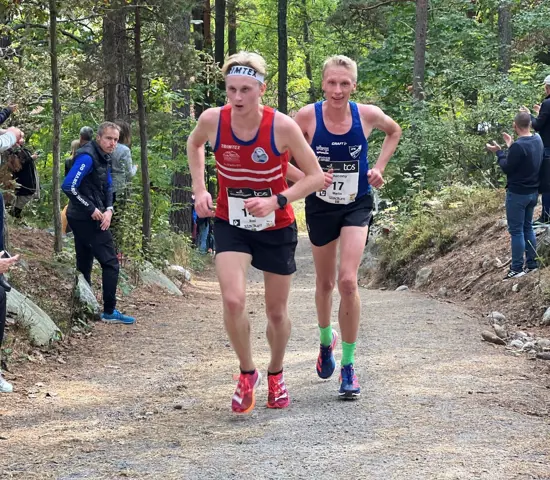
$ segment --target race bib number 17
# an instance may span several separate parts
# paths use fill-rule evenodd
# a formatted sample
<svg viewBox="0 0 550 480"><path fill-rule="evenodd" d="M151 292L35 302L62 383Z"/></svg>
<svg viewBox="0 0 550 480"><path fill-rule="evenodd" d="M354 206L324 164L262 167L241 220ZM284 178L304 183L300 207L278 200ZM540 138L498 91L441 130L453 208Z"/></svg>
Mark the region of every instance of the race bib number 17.
<svg viewBox="0 0 550 480"><path fill-rule="evenodd" d="M236 227L246 229L244 230L258 231L275 226L275 212L272 212L265 217L256 217L247 210L244 203L247 198L267 198L272 196L271 189L256 190L247 188L227 188L228 195L229 217L230 224Z"/></svg>
<svg viewBox="0 0 550 480"><path fill-rule="evenodd" d="M328 188L316 193L317 197L329 203L338 204L347 204L353 202L357 196L359 180L359 161L339 161L335 162L323 160L318 160L323 171L327 171L333 168L333 182Z"/></svg>

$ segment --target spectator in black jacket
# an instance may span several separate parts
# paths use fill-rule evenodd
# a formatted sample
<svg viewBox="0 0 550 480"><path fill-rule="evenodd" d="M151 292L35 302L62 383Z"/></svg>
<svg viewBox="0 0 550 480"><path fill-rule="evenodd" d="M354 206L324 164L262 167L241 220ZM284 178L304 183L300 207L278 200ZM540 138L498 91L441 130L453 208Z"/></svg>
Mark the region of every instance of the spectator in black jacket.
<svg viewBox="0 0 550 480"><path fill-rule="evenodd" d="M10 212L15 218L21 218L21 214L24 207L34 198L39 196L39 186L38 175L34 161L38 158L38 153L31 154L29 150L25 148L18 148L9 151L7 164L17 185L15 189L15 198L12 203L12 208Z"/></svg>
<svg viewBox="0 0 550 480"><path fill-rule="evenodd" d="M110 229L111 221L114 212L113 203L110 155L115 149L119 138L119 127L111 122L103 122L98 129L96 139L87 143L76 151L73 164L62 185L63 190L69 198L69 205L67 211L67 219L74 236L77 267L90 285L94 256L102 267L102 277L104 312L101 317L104 322L115 323L133 324L135 319L116 310L116 293L119 271L119 266Z"/></svg>
<svg viewBox="0 0 550 480"><path fill-rule="evenodd" d="M543 154L543 144L539 135L531 133L531 118L527 112L520 112L515 117L513 127L518 136L517 140L513 143L511 135L503 133L504 140L509 149L506 154L496 142L486 145L487 149L497 154L499 166L507 176L506 209L508 228L511 238L512 261L510 269L505 278L517 278L537 269L536 248L536 238L532 227L533 213L538 199L539 177ZM525 255L525 271L524 268L524 253Z"/></svg>
<svg viewBox="0 0 550 480"><path fill-rule="evenodd" d="M544 80L543 84L546 97L540 105L534 105L533 109L538 117L531 116L532 126L534 130L540 134L544 147L544 157L540 176L541 180L539 190L542 195L542 212L540 218L534 223L539 224L545 224L550 223L550 74ZM521 111L530 113L529 109L522 107Z"/></svg>

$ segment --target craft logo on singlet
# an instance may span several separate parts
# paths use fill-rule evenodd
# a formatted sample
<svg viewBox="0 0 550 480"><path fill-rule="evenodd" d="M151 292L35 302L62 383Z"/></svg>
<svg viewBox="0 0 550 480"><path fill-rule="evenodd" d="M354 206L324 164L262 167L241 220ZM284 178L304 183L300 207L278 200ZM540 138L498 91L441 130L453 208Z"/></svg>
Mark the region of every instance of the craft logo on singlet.
<svg viewBox="0 0 550 480"><path fill-rule="evenodd" d="M362 149L362 145L356 145L352 146L349 146L349 152L352 158L355 159L360 155Z"/></svg>
<svg viewBox="0 0 550 480"><path fill-rule="evenodd" d="M240 155L234 151L230 151L223 152L223 158L226 163L236 165L240 164Z"/></svg>
<svg viewBox="0 0 550 480"><path fill-rule="evenodd" d="M256 163L261 163L259 164L267 163L269 159L268 155L262 147L256 147L254 151L251 156L252 160Z"/></svg>

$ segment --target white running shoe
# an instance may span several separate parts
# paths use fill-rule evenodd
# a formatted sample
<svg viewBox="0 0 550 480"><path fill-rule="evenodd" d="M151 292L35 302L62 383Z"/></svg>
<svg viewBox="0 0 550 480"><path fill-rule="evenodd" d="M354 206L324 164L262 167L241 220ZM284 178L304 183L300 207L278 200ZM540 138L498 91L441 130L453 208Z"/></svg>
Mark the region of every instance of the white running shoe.
<svg viewBox="0 0 550 480"><path fill-rule="evenodd" d="M12 393L13 391L13 386L2 377L1 372L0 373L0 392L3 393Z"/></svg>

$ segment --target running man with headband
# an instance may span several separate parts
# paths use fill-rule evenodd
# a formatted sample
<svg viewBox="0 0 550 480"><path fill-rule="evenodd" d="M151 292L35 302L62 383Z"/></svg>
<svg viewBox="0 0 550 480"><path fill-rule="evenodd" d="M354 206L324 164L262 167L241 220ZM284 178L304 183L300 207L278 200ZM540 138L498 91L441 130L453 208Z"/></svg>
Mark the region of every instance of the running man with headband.
<svg viewBox="0 0 550 480"><path fill-rule="evenodd" d="M255 406L255 390L261 382L261 376L252 358L249 321L247 317L246 300L247 271L251 265L264 272L265 297L267 321L267 337L271 350L271 358L268 368L268 408L286 408L290 402L283 375L283 360L291 328L287 308L292 275L296 269L294 257L297 243L297 230L291 203L323 187L324 176L315 156L295 122L288 117L259 102L266 89L264 81L266 73L265 60L255 53L241 52L229 57L222 68L224 74L228 105L205 110L188 140L188 157L195 198L195 208L199 217L215 216L214 233L216 248L216 271L222 295L224 324L239 361L241 373L232 401L232 410L236 413L249 413ZM211 196L206 189L204 179L206 141L214 146L219 190L215 213ZM290 150L305 175L289 189L286 180Z"/></svg>
<svg viewBox="0 0 550 480"><path fill-rule="evenodd" d="M295 119L318 158L321 166L330 182L330 186L306 198L306 220L313 253L316 272L316 289L315 298L320 334L320 351L316 366L317 374L322 378L328 378L333 374L336 364L333 352L338 338L331 325L332 297L337 278L340 301L338 317L342 340L342 352L339 396L346 399L359 397L360 387L354 368L356 343L359 327L361 307L358 289L357 275L367 237L373 206L371 187L380 188L384 182L382 174L397 146L401 135L401 127L378 107L371 105L357 104L348 100L356 87L357 67L354 61L344 56L334 56L325 61L322 72L322 86L326 100L305 106L297 114ZM377 163L370 169L367 157L369 135L375 127L386 134ZM340 257L338 263L338 243L340 243Z"/></svg>

